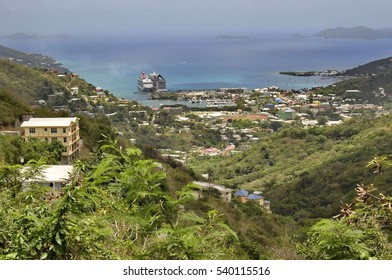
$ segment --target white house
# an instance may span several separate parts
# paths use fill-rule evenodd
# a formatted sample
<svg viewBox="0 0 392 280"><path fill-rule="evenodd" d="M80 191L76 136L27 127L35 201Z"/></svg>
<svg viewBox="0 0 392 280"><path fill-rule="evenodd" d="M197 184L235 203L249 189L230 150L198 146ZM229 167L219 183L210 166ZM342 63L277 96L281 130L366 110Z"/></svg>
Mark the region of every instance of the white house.
<svg viewBox="0 0 392 280"><path fill-rule="evenodd" d="M203 188L204 189L212 188L217 190L220 194L220 198L224 201L226 202L230 202L232 198L232 194L233 190L224 186L211 183L207 182L194 181L195 184Z"/></svg>
<svg viewBox="0 0 392 280"><path fill-rule="evenodd" d="M29 180L25 183L28 185L34 183L50 187L54 190L58 191L59 190L68 182L73 171L73 166L71 165L46 165L45 167L44 165L42 172L42 176L33 180Z"/></svg>

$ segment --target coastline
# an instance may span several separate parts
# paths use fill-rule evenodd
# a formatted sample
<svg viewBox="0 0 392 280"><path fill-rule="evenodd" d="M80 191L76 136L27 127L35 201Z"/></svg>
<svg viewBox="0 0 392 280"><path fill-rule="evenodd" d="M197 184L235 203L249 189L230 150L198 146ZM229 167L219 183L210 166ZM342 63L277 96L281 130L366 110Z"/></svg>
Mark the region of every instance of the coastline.
<svg viewBox="0 0 392 280"><path fill-rule="evenodd" d="M110 41L102 37L90 37L65 40L1 40L1 44L23 51L47 54L54 57L72 72L78 74L90 83L110 91L116 97L134 100L143 104L158 104L169 101L150 100L148 95L138 93L136 81L141 71L162 73L166 80L168 89L173 91L187 89L195 90L223 88L243 88L254 89L272 86L277 86L282 89L299 89L330 85L340 80L340 78L317 75L305 76L297 75L293 76L281 75L279 71L300 72L296 69L312 69L316 72L327 69L345 70L376 59L390 56L392 41L361 41L333 40L327 41L321 38L305 38L306 45L303 38L278 38L271 35L252 35L252 40L217 40L212 36L180 37L155 37L153 41L148 38L133 36L110 37Z"/></svg>

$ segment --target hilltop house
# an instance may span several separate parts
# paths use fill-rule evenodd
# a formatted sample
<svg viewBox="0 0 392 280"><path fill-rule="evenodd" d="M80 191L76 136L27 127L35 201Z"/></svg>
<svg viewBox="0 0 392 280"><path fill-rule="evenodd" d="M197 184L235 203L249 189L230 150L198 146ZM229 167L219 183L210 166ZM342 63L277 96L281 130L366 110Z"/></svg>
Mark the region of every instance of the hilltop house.
<svg viewBox="0 0 392 280"><path fill-rule="evenodd" d="M79 119L75 117L70 117L68 118L31 118L23 122L21 126L23 130L23 138L36 138L49 141L56 140L60 141L66 149L66 151L62 153L62 163L68 164L79 156L81 150L82 142L79 135Z"/></svg>
<svg viewBox="0 0 392 280"><path fill-rule="evenodd" d="M245 203L249 201L254 201L260 205L262 207L268 211L270 211L270 201L264 199L264 197L256 193L250 193L249 191L241 189L235 192L234 195L241 203Z"/></svg>

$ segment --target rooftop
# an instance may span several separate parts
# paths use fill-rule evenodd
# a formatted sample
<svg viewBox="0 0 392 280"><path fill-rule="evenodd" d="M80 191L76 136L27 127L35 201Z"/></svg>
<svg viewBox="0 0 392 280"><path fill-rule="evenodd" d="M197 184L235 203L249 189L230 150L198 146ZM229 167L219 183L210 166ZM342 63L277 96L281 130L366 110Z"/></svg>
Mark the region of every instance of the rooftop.
<svg viewBox="0 0 392 280"><path fill-rule="evenodd" d="M241 189L241 190L236 191L234 195L237 196L244 197L248 197L249 193L248 191L244 190Z"/></svg>
<svg viewBox="0 0 392 280"><path fill-rule="evenodd" d="M32 180L28 180L28 181L49 182L66 182L70 177L70 175L73 171L73 166L71 165L47 165L42 167L42 174L39 179ZM23 168L26 169L30 167L28 167Z"/></svg>
<svg viewBox="0 0 392 280"><path fill-rule="evenodd" d="M70 126L72 122L75 122L79 119L75 117L70 117L68 118L31 118L27 121L24 121L21 126L22 128L25 127L66 127Z"/></svg>
<svg viewBox="0 0 392 280"><path fill-rule="evenodd" d="M73 166L71 165L48 165L50 166L45 166L43 169L42 176L43 174L44 181L53 182L64 182L68 180L73 170Z"/></svg>

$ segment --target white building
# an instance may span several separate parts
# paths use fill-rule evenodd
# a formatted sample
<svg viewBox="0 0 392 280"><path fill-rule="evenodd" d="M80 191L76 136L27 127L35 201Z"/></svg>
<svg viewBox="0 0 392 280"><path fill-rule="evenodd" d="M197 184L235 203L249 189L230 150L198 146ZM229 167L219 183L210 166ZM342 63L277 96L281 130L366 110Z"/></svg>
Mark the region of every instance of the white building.
<svg viewBox="0 0 392 280"><path fill-rule="evenodd" d="M226 202L230 202L232 199L232 194L233 190L224 186L211 183L207 182L194 181L195 184L203 188L204 189L212 188L217 190L220 194L220 198L224 201Z"/></svg>
<svg viewBox="0 0 392 280"><path fill-rule="evenodd" d="M73 171L73 166L71 165L48 165L43 167L42 174L40 177L33 180L29 180L25 183L28 185L34 183L52 188L53 190L58 191L68 182ZM29 167L24 167L27 168Z"/></svg>

